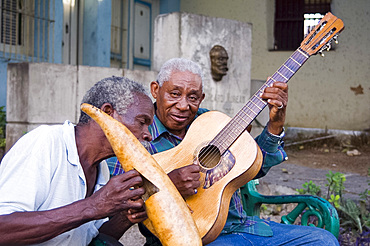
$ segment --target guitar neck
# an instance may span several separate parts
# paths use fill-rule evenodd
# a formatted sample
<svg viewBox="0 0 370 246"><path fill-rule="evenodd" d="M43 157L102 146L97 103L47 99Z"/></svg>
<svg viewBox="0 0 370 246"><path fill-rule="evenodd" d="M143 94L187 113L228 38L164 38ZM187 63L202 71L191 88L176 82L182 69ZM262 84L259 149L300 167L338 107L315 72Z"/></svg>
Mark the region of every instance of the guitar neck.
<svg viewBox="0 0 370 246"><path fill-rule="evenodd" d="M287 83L290 79L299 69L306 61L310 56L305 52L299 48L298 48L277 71L270 77L258 91L254 94L246 104L215 137L210 144L214 145L218 147L221 153L224 153L235 141L246 129L251 123L261 112L267 105L267 102L260 97L260 95L266 87L270 87L274 82L278 81Z"/></svg>

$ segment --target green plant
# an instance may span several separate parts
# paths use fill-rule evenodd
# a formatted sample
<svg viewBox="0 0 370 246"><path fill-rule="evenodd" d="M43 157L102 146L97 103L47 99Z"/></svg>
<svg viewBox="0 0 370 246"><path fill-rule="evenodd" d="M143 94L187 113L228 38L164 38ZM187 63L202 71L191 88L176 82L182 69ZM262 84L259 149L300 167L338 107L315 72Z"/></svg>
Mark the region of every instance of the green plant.
<svg viewBox="0 0 370 246"><path fill-rule="evenodd" d="M300 189L296 189L296 191L300 194L308 194L318 196L322 195L321 194L321 186L317 186L311 179L310 181L303 184L302 187L304 188Z"/></svg>
<svg viewBox="0 0 370 246"><path fill-rule="evenodd" d="M345 188L344 185L346 178L344 174L338 172L334 173L330 171L326 176L327 184L324 184L327 188L326 198L338 211L341 223L341 227L346 228L356 228L360 235L365 228L370 228L370 214L368 206L370 198L370 191L367 189L363 192L359 194L361 200L357 203L350 199L343 200L342 194ZM295 189L300 194L309 194L313 195L320 196L321 191L320 186L315 185L311 179L310 181L302 185L303 189ZM369 169L369 176L370 174L370 167Z"/></svg>
<svg viewBox="0 0 370 246"><path fill-rule="evenodd" d="M0 127L0 137L1 135L0 140L0 148L4 148L6 144L6 140L4 135L4 137L2 137L3 133L3 131Z"/></svg>
<svg viewBox="0 0 370 246"><path fill-rule="evenodd" d="M339 197L342 203L342 191L346 188L344 187L344 183L346 180L345 175L341 173L338 172L334 173L331 171L330 170L328 174L326 174L326 179L328 182L325 186L329 187L328 188L327 196L326 199L329 200L331 196L332 195L337 196L335 195L339 195Z"/></svg>
<svg viewBox="0 0 370 246"><path fill-rule="evenodd" d="M366 189L364 189L366 190L361 193L359 193L360 199L366 202L367 201L369 201L370 204L370 190Z"/></svg>
<svg viewBox="0 0 370 246"><path fill-rule="evenodd" d="M330 194L330 197L328 201L334 205L336 209L337 208L340 206L339 200L340 202L340 197L341 196L337 195L332 194L331 196Z"/></svg>
<svg viewBox="0 0 370 246"><path fill-rule="evenodd" d="M369 212L366 208L365 203L361 202L357 204L352 200L351 199L347 199L344 203L339 206L338 209L341 213L343 217L341 221L341 226L344 227L351 227L357 228L357 229L361 235L362 232L364 227L369 227L370 225L370 216Z"/></svg>
<svg viewBox="0 0 370 246"><path fill-rule="evenodd" d="M6 119L6 112L4 110L4 106L1 106L0 109L0 148L6 147L5 146L6 140L5 135Z"/></svg>
<svg viewBox="0 0 370 246"><path fill-rule="evenodd" d="M264 204L261 204L260 209L261 212L267 211L268 207Z"/></svg>

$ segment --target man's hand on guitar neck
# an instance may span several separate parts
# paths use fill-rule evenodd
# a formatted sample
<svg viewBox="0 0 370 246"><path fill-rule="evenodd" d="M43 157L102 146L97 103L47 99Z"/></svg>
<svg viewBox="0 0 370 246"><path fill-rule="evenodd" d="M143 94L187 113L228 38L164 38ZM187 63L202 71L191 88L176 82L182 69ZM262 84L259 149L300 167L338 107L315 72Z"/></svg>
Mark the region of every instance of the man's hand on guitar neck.
<svg viewBox="0 0 370 246"><path fill-rule="evenodd" d="M260 95L262 99L268 100L269 108L269 116L268 131L272 134L276 135L280 135L283 130L284 122L285 124L286 109L288 101L288 87L287 83L281 82L274 82L272 86L265 88L264 92Z"/></svg>
<svg viewBox="0 0 370 246"><path fill-rule="evenodd" d="M185 166L174 170L169 173L168 174L169 177L183 197L187 197L196 194L197 190L196 190L200 185L200 168L198 165L192 164L191 165Z"/></svg>

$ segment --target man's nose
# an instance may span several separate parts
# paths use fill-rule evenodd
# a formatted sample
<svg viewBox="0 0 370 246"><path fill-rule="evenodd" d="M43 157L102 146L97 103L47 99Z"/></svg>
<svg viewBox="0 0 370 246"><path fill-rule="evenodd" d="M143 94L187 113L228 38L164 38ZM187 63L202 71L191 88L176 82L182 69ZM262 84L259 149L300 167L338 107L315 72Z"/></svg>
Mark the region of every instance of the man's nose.
<svg viewBox="0 0 370 246"><path fill-rule="evenodd" d="M189 109L189 104L187 99L186 96L183 96L177 103L176 105L179 110L185 110Z"/></svg>
<svg viewBox="0 0 370 246"><path fill-rule="evenodd" d="M152 139L152 137L148 129L146 129L145 131L144 129L143 136L143 140L150 142Z"/></svg>

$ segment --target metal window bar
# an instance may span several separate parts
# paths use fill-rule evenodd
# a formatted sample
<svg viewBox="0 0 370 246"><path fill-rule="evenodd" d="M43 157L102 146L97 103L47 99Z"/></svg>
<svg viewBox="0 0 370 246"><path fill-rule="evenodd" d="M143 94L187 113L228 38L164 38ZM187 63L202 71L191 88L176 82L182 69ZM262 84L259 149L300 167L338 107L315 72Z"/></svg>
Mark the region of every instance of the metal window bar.
<svg viewBox="0 0 370 246"><path fill-rule="evenodd" d="M314 14L304 14L304 36L306 37L311 30L315 27L324 16L325 15L319 14L321 13L318 13Z"/></svg>
<svg viewBox="0 0 370 246"><path fill-rule="evenodd" d="M126 2L122 0L112 0L112 10L111 33L111 56L110 54L111 62L111 66L116 67L122 68L126 67L127 63L126 50L126 45L127 33L128 31L125 22L124 18L125 8Z"/></svg>
<svg viewBox="0 0 370 246"><path fill-rule="evenodd" d="M54 52L53 45L49 41L49 37L54 37L55 9L55 0L0 0L0 24L1 28L0 47L0 57L20 61L54 61ZM52 18L50 18L49 6L53 6L52 13ZM49 45L53 46L49 49Z"/></svg>
<svg viewBox="0 0 370 246"><path fill-rule="evenodd" d="M331 0L275 0L275 18L274 39L274 50L294 50L298 48L300 44L303 39L306 32L304 23L305 21L304 14L318 13L323 14L331 10L330 9Z"/></svg>

